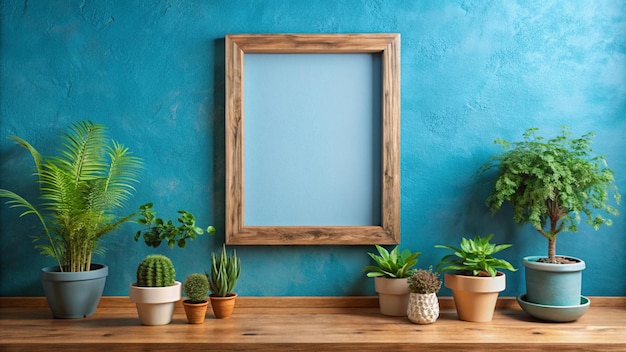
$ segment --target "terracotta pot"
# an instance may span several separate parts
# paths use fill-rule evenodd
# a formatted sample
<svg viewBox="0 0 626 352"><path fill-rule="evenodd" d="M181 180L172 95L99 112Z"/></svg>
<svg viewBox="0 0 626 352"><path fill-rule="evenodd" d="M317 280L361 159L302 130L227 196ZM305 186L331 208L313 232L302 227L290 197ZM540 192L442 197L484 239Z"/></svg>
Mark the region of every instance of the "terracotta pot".
<svg viewBox="0 0 626 352"><path fill-rule="evenodd" d="M506 277L504 273L499 272L495 277L483 277L448 274L444 274L444 285L452 290L457 313L460 320L476 322L487 322L492 320L499 292L503 291L506 286Z"/></svg>
<svg viewBox="0 0 626 352"><path fill-rule="evenodd" d="M209 297L211 302L211 306L213 311L216 318L221 319L229 318L234 310L235 302L237 295L236 293L231 293L225 297L216 296L212 293Z"/></svg>
<svg viewBox="0 0 626 352"><path fill-rule="evenodd" d="M406 278L393 278L375 277L375 289L379 296L379 305L381 314L391 316L407 316L407 311L410 291L409 290L407 280Z"/></svg>
<svg viewBox="0 0 626 352"><path fill-rule="evenodd" d="M435 322L439 315L439 304L437 296L435 293L429 293L425 294L419 293L410 293L407 314L408 319L413 323L422 324L430 324Z"/></svg>
<svg viewBox="0 0 626 352"><path fill-rule="evenodd" d="M183 304L187 318L189 323L194 324L201 324L205 321L206 312L208 308L208 301L205 300L201 303L192 303L188 300L184 300Z"/></svg>

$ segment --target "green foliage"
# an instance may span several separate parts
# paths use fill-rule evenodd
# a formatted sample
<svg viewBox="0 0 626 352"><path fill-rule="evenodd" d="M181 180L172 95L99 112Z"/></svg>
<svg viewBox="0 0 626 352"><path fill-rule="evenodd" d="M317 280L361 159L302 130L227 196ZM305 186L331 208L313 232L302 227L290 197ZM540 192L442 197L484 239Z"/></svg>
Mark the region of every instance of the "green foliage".
<svg viewBox="0 0 626 352"><path fill-rule="evenodd" d="M521 224L530 223L545 237L549 240L549 258L555 254L554 243L558 234L563 231L577 231L581 218L581 213L586 215L586 223L597 230L601 225L611 226L611 219L605 218L605 214L618 215L617 209L608 203L610 192L618 205L621 197L614 183L614 172L608 168L603 156L596 155L590 147L594 133L588 133L579 138L571 138L568 128L564 126L560 135L549 140L535 135L537 128L528 129L523 135L524 141L513 143L498 139L494 142L502 146L503 152L494 156L477 171L481 174L495 167L498 172L491 194L486 201L493 214L497 212L506 201L513 206L514 221Z"/></svg>
<svg viewBox="0 0 626 352"><path fill-rule="evenodd" d="M206 277L208 278L210 291L217 296L224 297L233 292L240 274L241 266L235 250L232 256L228 255L224 244L223 247L219 255L215 255L214 251L211 255L212 259L212 265L210 273L205 273Z"/></svg>
<svg viewBox="0 0 626 352"><path fill-rule="evenodd" d="M142 165L141 159L132 155L122 144L107 139L105 126L83 121L75 123L62 135L58 156L42 156L31 144L17 136L9 137L15 142L29 151L35 163L38 178L36 182L40 191L41 204L36 206L15 193L4 189L0 190L0 197L8 198L7 204L12 208L25 208L20 217L31 214L37 217L45 233L34 238L35 246L42 254L54 257L61 270L73 272L90 270L92 254L97 248L101 238L132 218L134 214L118 217L115 212L124 207L134 191L137 173Z"/></svg>
<svg viewBox="0 0 626 352"><path fill-rule="evenodd" d="M403 278L407 278L410 274L410 269L417 264L419 255L421 255L421 252L412 253L407 249L399 253L399 247L397 246L390 252L378 245L376 245L379 255L368 253L368 254L375 262L377 266L365 266L362 271L368 271L367 276L372 277Z"/></svg>
<svg viewBox="0 0 626 352"><path fill-rule="evenodd" d="M443 257L437 266L437 270L442 271L454 271L462 275L477 276L484 272L488 273L493 278L496 274L498 269L504 269L512 271L517 271L509 262L502 259L495 259L492 255L512 246L511 244L496 245L489 243L494 234L490 234L485 237L476 236L473 240L471 239L462 238L460 248L444 245L437 245L434 247L452 250L453 254L449 254Z"/></svg>
<svg viewBox="0 0 626 352"><path fill-rule="evenodd" d="M442 282L441 281L438 273L432 271L432 266L429 270L419 269L411 271L411 274L407 280L410 291L414 293L426 294L431 293L438 293L441 287Z"/></svg>
<svg viewBox="0 0 626 352"><path fill-rule="evenodd" d="M191 303L200 303L204 301L206 297L209 290L209 284L207 276L203 274L197 273L188 275L183 284L183 288L186 295Z"/></svg>
<svg viewBox="0 0 626 352"><path fill-rule="evenodd" d="M150 247L158 248L164 240L171 249L176 245L181 248L185 248L187 239L193 240L199 235L203 234L204 230L196 225L195 219L194 215L184 210L177 211L180 215L177 220L181 225L175 226L171 220L165 221L161 218L157 218L152 203L148 203L139 207L140 211L141 217L136 220L140 225L145 225L147 229L137 231L134 237L136 242L143 235L144 242ZM212 235L216 232L214 226L208 226L206 232Z"/></svg>
<svg viewBox="0 0 626 352"><path fill-rule="evenodd" d="M165 287L174 285L175 281L175 269L171 260L167 256L155 254L156 255L148 255L139 265L137 269L137 278L136 285L140 287Z"/></svg>

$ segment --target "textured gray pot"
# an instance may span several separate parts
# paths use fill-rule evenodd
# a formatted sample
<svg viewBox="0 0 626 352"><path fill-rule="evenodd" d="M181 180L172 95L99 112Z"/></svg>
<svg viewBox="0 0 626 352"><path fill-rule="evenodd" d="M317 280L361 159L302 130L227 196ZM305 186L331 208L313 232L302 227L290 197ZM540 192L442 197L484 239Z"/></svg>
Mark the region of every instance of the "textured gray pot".
<svg viewBox="0 0 626 352"><path fill-rule="evenodd" d="M84 318L93 315L97 307L103 292L108 271L108 266L100 264L91 264L91 271L81 272L60 272L58 266L48 267L42 269L41 276L44 292L51 310L55 318Z"/></svg>

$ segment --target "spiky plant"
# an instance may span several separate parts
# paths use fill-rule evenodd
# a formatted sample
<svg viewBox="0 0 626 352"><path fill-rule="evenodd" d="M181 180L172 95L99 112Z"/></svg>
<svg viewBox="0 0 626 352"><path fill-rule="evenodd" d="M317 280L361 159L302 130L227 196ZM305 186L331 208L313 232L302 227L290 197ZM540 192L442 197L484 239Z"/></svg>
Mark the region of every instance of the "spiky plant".
<svg viewBox="0 0 626 352"><path fill-rule="evenodd" d="M209 284L208 279L205 274L195 273L188 275L183 284L183 289L186 295L191 303L199 303L204 302L206 297L209 290Z"/></svg>
<svg viewBox="0 0 626 352"><path fill-rule="evenodd" d="M176 275L174 266L171 260L163 255L155 254L146 256L139 265L137 269L137 278L136 285L140 287L165 287L174 285L175 281L175 275Z"/></svg>
<svg viewBox="0 0 626 352"><path fill-rule="evenodd" d="M544 237L548 240L548 255L547 262L556 263L556 242L558 234L568 231L577 232L582 213L586 215L586 223L596 230L602 225L610 226L613 221L603 215L618 215L617 209L608 203L610 192L618 205L621 197L614 182L614 172L608 168L605 158L594 153L590 146L594 133L588 133L579 138L571 138L568 128L564 126L559 136L549 139L534 135L538 128L529 128L523 135L524 141L513 143L498 139L494 142L502 146L503 152L494 156L477 171L481 174L493 168L498 170L491 194L486 201L493 214L497 212L506 201L512 205L514 214L514 221L521 224L530 223Z"/></svg>
<svg viewBox="0 0 626 352"><path fill-rule="evenodd" d="M438 293L441 287L442 283L439 277L438 273L432 271L432 267L428 270L422 269L413 270L407 281L409 289L412 293L428 294L429 293Z"/></svg>
<svg viewBox="0 0 626 352"><path fill-rule="evenodd" d="M228 255L224 244L219 256L214 253L211 254L212 260L212 265L210 273L205 273L209 282L210 291L216 296L225 297L233 292L240 274L241 269L240 260L237 256L235 251L233 251L233 255Z"/></svg>
<svg viewBox="0 0 626 352"><path fill-rule="evenodd" d="M61 271L76 272L90 270L92 255L102 237L109 233L133 217L135 213L120 217L116 215L117 210L124 208L126 203L133 193L137 174L142 165L141 159L131 155L128 149L121 144L107 138L105 126L87 121L75 122L62 136L58 156L43 156L30 144L22 138L15 136L9 137L30 152L34 160L37 172L41 203L38 207L19 195L6 189L0 189L0 196L8 199L6 203L11 207L25 209L21 216L32 214L36 216L43 228L44 234L35 238L36 246L42 254L54 257Z"/></svg>

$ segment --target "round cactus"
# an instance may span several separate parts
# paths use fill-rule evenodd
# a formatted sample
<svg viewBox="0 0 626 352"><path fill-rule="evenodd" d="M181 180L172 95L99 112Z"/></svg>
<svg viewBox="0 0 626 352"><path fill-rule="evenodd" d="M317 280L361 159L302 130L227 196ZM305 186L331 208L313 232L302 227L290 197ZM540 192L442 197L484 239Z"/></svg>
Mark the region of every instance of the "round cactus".
<svg viewBox="0 0 626 352"><path fill-rule="evenodd" d="M185 280L183 287L185 294L192 303L200 303L204 301L206 297L209 290L209 283L205 274L195 273L188 276Z"/></svg>
<svg viewBox="0 0 626 352"><path fill-rule="evenodd" d="M142 287L165 287L174 285L175 281L175 270L173 264L169 258L163 255L148 255L139 265L137 269L137 281L136 285Z"/></svg>

